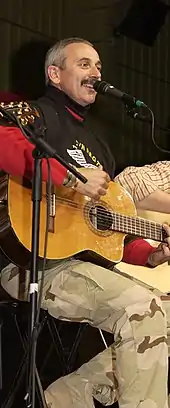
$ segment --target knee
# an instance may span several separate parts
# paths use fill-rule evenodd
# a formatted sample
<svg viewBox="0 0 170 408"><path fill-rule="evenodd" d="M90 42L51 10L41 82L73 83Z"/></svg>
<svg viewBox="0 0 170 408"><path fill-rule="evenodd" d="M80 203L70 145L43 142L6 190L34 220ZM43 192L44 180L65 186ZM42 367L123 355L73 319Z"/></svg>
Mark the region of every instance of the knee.
<svg viewBox="0 0 170 408"><path fill-rule="evenodd" d="M153 293L152 291L143 287L139 285L134 285L136 286L131 287L125 294L127 301L127 308L129 308L132 310L142 312L149 316L154 316L158 314L162 316L164 319L165 315L165 312L162 303L161 298Z"/></svg>
<svg viewBox="0 0 170 408"><path fill-rule="evenodd" d="M141 288L140 292L140 296L138 296L137 301L134 301L130 306L126 308L126 312L128 315L128 319L131 324L136 327L142 327L147 329L146 332L150 332L153 336L161 333L166 335L167 331L166 313L163 307L162 302L159 296L157 296L150 291L145 289L146 288Z"/></svg>
<svg viewBox="0 0 170 408"><path fill-rule="evenodd" d="M66 407L71 408L72 406L72 400L70 395L69 390L63 381L60 380L53 383L45 390L45 397L48 407L53 408L54 408L57 406L61 407L59 408L64 408ZM59 381L59 387L57 387L58 383Z"/></svg>

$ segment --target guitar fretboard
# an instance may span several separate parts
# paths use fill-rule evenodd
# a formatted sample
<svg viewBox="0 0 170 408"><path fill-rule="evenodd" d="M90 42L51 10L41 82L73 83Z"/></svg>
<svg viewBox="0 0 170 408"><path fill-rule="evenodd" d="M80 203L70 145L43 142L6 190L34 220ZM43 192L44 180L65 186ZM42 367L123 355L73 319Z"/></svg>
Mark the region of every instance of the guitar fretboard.
<svg viewBox="0 0 170 408"><path fill-rule="evenodd" d="M124 232L128 234L139 236L145 238L163 242L167 236L167 235L162 225L156 222L143 219L138 217L138 218L128 216L116 213L113 213L112 216L113 221L112 226L113 229L120 232Z"/></svg>

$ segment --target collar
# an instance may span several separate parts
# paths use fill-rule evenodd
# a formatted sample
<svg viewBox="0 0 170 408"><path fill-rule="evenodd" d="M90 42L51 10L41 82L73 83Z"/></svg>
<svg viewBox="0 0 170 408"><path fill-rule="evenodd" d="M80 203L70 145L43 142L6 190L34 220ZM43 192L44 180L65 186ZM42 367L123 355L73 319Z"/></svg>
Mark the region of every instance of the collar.
<svg viewBox="0 0 170 408"><path fill-rule="evenodd" d="M90 107L90 105L84 107L80 105L69 97L68 95L59 89L51 85L48 85L46 89L46 91L45 96L53 100L53 102L57 105L59 104L57 103L63 104L63 105L77 120L84 121L85 119L85 117Z"/></svg>

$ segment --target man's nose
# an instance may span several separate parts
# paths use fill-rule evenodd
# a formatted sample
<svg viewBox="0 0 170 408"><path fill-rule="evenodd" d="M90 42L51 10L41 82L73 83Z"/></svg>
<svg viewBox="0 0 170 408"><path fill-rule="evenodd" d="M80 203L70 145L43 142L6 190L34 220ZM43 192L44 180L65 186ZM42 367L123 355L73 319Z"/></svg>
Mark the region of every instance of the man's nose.
<svg viewBox="0 0 170 408"><path fill-rule="evenodd" d="M91 67L90 73L92 77L93 76L98 79L101 79L101 73L97 67L96 66L92 66L94 67Z"/></svg>

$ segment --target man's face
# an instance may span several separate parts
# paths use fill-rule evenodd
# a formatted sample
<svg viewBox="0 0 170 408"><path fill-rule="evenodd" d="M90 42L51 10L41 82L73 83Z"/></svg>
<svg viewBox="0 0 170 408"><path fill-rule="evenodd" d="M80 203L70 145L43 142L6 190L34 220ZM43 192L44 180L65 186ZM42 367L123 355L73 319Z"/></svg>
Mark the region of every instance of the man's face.
<svg viewBox="0 0 170 408"><path fill-rule="evenodd" d="M96 93L93 88L91 84L89 83L91 79L101 80L101 63L98 54L94 48L87 44L83 43L75 43L67 45L64 51L66 56L64 68L52 67L55 71L53 72L54 76L50 78L55 86L62 90L70 97L75 101L81 105L85 106L94 102L96 97Z"/></svg>

